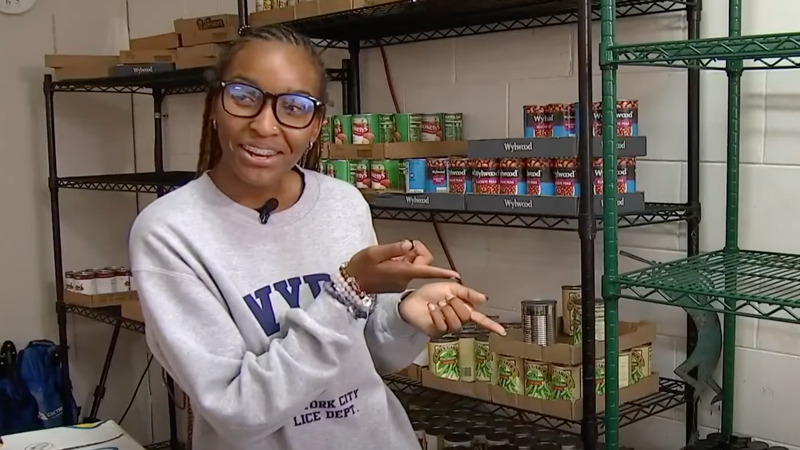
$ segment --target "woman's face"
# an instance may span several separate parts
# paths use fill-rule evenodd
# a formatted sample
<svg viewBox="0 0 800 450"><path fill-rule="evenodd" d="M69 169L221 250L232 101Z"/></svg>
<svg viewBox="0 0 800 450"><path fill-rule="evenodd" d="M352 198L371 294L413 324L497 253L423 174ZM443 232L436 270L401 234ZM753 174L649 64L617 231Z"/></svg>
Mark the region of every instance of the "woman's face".
<svg viewBox="0 0 800 450"><path fill-rule="evenodd" d="M266 188L273 186L290 172L317 137L322 122L318 116L311 117L310 104L302 97L285 96L281 101L268 100L259 114L251 118L236 117L225 110L239 115L252 104L257 104L262 91L268 94L299 93L321 98L318 73L306 50L300 47L280 42L252 41L245 44L234 56L223 79L227 84L239 83L224 89L215 102L213 114L216 124L222 152L219 169L232 170L241 181L253 187ZM299 129L284 125L303 126L308 121L308 126ZM279 111L276 118L275 110Z"/></svg>

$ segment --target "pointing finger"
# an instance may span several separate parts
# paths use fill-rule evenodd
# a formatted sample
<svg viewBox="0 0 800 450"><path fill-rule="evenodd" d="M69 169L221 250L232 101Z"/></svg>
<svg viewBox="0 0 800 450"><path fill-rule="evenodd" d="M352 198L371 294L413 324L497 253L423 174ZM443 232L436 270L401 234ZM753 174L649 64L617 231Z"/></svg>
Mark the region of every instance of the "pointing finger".
<svg viewBox="0 0 800 450"><path fill-rule="evenodd" d="M461 300L457 298L453 298L449 303L452 308L462 323L467 322L471 320L471 313L473 309L466 304Z"/></svg>
<svg viewBox="0 0 800 450"><path fill-rule="evenodd" d="M464 302L469 305L477 305L483 303L487 301L486 295L480 293L470 288L464 286L458 283L452 283L450 287L453 295Z"/></svg>
<svg viewBox="0 0 800 450"><path fill-rule="evenodd" d="M456 278L460 279L460 275L456 272L448 269L425 265L419 265L404 263L392 263L391 269L394 276L410 280L413 279L445 279Z"/></svg>
<svg viewBox="0 0 800 450"><path fill-rule="evenodd" d="M481 313L477 311L472 311L471 316L471 321L475 323L485 329L503 336L507 334L503 326L490 319Z"/></svg>
<svg viewBox="0 0 800 450"><path fill-rule="evenodd" d="M432 264L434 259L432 254L430 251L421 241L417 240L413 241L414 245L413 253L415 253L415 256L413 260L413 264L418 265L428 265Z"/></svg>

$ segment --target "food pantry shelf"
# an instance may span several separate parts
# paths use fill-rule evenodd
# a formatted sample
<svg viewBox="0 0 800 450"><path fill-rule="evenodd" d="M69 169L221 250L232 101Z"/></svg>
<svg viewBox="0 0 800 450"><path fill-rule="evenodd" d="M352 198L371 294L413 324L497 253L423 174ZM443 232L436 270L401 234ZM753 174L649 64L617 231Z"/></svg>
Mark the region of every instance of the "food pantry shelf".
<svg viewBox="0 0 800 450"><path fill-rule="evenodd" d="M650 267L621 275L608 281L619 286L622 298L679 306L690 304L693 308L784 322L800 323L800 256L794 255L740 250L729 253L722 250ZM726 300L736 303L729 305Z"/></svg>
<svg viewBox="0 0 800 450"><path fill-rule="evenodd" d="M175 171L162 173L148 172L105 175L69 177L59 178L57 183L59 188L125 192L156 193L160 190L168 192L189 182L196 176L194 172Z"/></svg>
<svg viewBox="0 0 800 450"><path fill-rule="evenodd" d="M460 224L501 227L574 231L578 230L577 216L566 217L529 214L486 214L470 212L436 211L416 209L403 209L383 208L372 206L372 215L374 219L400 220L422 222L435 222L451 224ZM629 212L618 216L619 228L627 228L666 223L685 221L693 217L692 208L682 204L658 203L646 203L643 211ZM598 226L602 226L602 216L598 214L597 219Z"/></svg>
<svg viewBox="0 0 800 450"><path fill-rule="evenodd" d="M462 408L510 418L515 420L556 430L576 434L580 432L580 421L572 421L543 415L510 407L494 404L471 398L435 390L423 386L419 382L395 375L384 376L386 383L392 391L398 394L402 401L406 398L413 398L416 403L425 402L443 402L455 408ZM661 378L659 392L626 404L620 405L619 414L620 427L626 426L676 407L685 403L685 384L680 381ZM598 416L599 426L599 434L604 434L604 416L601 412Z"/></svg>
<svg viewBox="0 0 800 450"><path fill-rule="evenodd" d="M115 325L117 321L121 321L121 328L141 333L144 333L145 327L143 323L126 318L121 317L120 312L120 307L115 306L100 308L87 308L75 305L65 304L66 312L88 318L97 321L111 325Z"/></svg>
<svg viewBox="0 0 800 450"><path fill-rule="evenodd" d="M210 67L201 67L149 74L118 77L110 77L86 79L72 79L53 82L52 87L55 92L98 92L151 94L153 89L160 89L164 95L185 94L204 92L207 88L205 73ZM327 69L327 74L330 81L343 81L346 75L345 70L341 69Z"/></svg>
<svg viewBox="0 0 800 450"><path fill-rule="evenodd" d="M746 60L745 69L772 69L800 67L800 33L713 38L707 39L665 42L648 44L620 45L611 47L613 55L611 62L620 64L677 67L696 67L710 69L725 69L725 65L713 63L729 60Z"/></svg>
<svg viewBox="0 0 800 450"><path fill-rule="evenodd" d="M346 11L289 22L290 26L317 40L317 44L323 47L348 49L348 41L359 41L364 48L505 31L577 23L577 0L401 0L376 6ZM695 3L690 0L617 0L617 17L629 17L687 10L685 5ZM599 20L599 0L592 0L592 19Z"/></svg>

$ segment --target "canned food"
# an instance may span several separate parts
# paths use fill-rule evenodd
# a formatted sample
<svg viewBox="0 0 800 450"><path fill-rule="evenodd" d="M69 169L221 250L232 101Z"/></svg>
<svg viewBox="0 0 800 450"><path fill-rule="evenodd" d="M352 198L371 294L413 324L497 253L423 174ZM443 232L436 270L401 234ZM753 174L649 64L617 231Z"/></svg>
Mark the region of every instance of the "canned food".
<svg viewBox="0 0 800 450"><path fill-rule="evenodd" d="M475 159L473 162L473 189L476 194L499 194L499 160L495 159Z"/></svg>
<svg viewBox="0 0 800 450"><path fill-rule="evenodd" d="M624 352L620 352L619 356L618 365L618 374L619 388L623 388L628 386L633 383L630 382L631 378L631 360L632 352L629 350Z"/></svg>
<svg viewBox="0 0 800 450"><path fill-rule="evenodd" d="M606 391L605 374L605 358L600 358L595 361L594 371L595 385L595 394L599 396L604 396Z"/></svg>
<svg viewBox="0 0 800 450"><path fill-rule="evenodd" d="M547 106L543 105L530 105L523 106L524 114L524 136L528 138L549 137L553 137L554 131L554 125L552 113L548 111Z"/></svg>
<svg viewBox="0 0 800 450"><path fill-rule="evenodd" d="M352 115L352 144L369 144L386 142L388 130L384 129L384 119L385 115L375 114ZM392 116L388 116L390 121Z"/></svg>
<svg viewBox="0 0 800 450"><path fill-rule="evenodd" d="M577 300L573 302L571 319L570 317L573 341L573 345L581 345L583 341L582 338L582 300ZM604 300L602 298L594 300L595 310L595 341L604 341L605 335L604 304Z"/></svg>
<svg viewBox="0 0 800 450"><path fill-rule="evenodd" d="M488 334L482 334L475 337L475 380L481 382L491 382L494 370L493 366L494 362L493 354L490 350Z"/></svg>
<svg viewBox="0 0 800 450"><path fill-rule="evenodd" d="M651 344L635 347L631 350L631 384L635 384L643 379L652 375L652 346Z"/></svg>
<svg viewBox="0 0 800 450"><path fill-rule="evenodd" d="M457 432L445 435L444 440L444 448L448 449L455 448L461 448L472 449L472 444L473 438L472 434L464 432Z"/></svg>
<svg viewBox="0 0 800 450"><path fill-rule="evenodd" d="M551 163L550 159L544 158L530 158L525 160L526 174L526 191L527 195L553 196L555 192L555 186L551 169Z"/></svg>
<svg viewBox="0 0 800 450"><path fill-rule="evenodd" d="M332 137L333 135L332 130L331 119L329 116L325 116L322 120L321 127L319 135L319 142L323 144L329 143L333 141Z"/></svg>
<svg viewBox="0 0 800 450"><path fill-rule="evenodd" d="M426 192L433 193L446 193L448 189L447 173L448 173L449 158L427 158L426 163Z"/></svg>
<svg viewBox="0 0 800 450"><path fill-rule="evenodd" d="M448 192L460 194L472 192L472 177L470 159L463 157L451 157L447 171Z"/></svg>
<svg viewBox="0 0 800 450"><path fill-rule="evenodd" d="M351 165L353 169L355 186L360 189L367 189L371 188L371 166L369 160L359 160L355 161L351 161Z"/></svg>
<svg viewBox="0 0 800 450"><path fill-rule="evenodd" d="M334 178L344 181L355 186L354 173L354 168L349 160L328 160L326 171L326 173Z"/></svg>
<svg viewBox="0 0 800 450"><path fill-rule="evenodd" d="M499 179L499 193L506 195L525 195L527 191L526 174L524 167L524 159L516 158L505 158L500 160Z"/></svg>
<svg viewBox="0 0 800 450"><path fill-rule="evenodd" d="M94 272L90 271L81 271L75 273L74 282L74 292L85 295L97 295L96 284L96 276Z"/></svg>
<svg viewBox="0 0 800 450"><path fill-rule="evenodd" d="M524 390L525 396L531 397L543 400L549 400L552 394L552 390L550 384L550 368L548 363L539 361L528 360L524 360L525 380L525 386Z"/></svg>
<svg viewBox="0 0 800 450"><path fill-rule="evenodd" d="M555 182L555 196L576 197L580 195L580 183L577 177L577 172L578 162L577 158L557 158L553 160L553 170Z"/></svg>
<svg viewBox="0 0 800 450"><path fill-rule="evenodd" d="M580 303L582 295L581 286L579 285L566 285L561 287L562 293L562 310L563 330L566 334L571 336L573 334L572 321L574 303Z"/></svg>
<svg viewBox="0 0 800 450"><path fill-rule="evenodd" d="M557 302L554 300L539 300L525 300L521 302L523 333L524 342L529 343L534 343L541 346L553 345L555 343L556 329L556 310Z"/></svg>
<svg viewBox="0 0 800 450"><path fill-rule="evenodd" d="M636 157L625 157L623 158L619 158L618 163L618 170L617 174L618 178L618 192L623 193L631 193L636 192Z"/></svg>
<svg viewBox="0 0 800 450"><path fill-rule="evenodd" d="M371 162L371 181L372 189L379 190L401 190L400 173L400 162L396 160L376 160Z"/></svg>
<svg viewBox="0 0 800 450"><path fill-rule="evenodd" d="M443 135L444 113L432 113L430 114L423 114L421 124L420 140L424 142L436 142L444 140Z"/></svg>
<svg viewBox="0 0 800 450"><path fill-rule="evenodd" d="M581 380L581 366L568 366L551 364L551 382L553 395L551 396L555 400L563 400L574 401L581 397L580 392L581 386L579 381Z"/></svg>
<svg viewBox="0 0 800 450"><path fill-rule="evenodd" d="M487 437L487 435L492 433L493 429L487 426L480 426L472 428L471 433L473 436L473 444L474 448L479 449L485 449Z"/></svg>
<svg viewBox="0 0 800 450"><path fill-rule="evenodd" d="M616 127L617 136L638 136L638 100L618 100L616 107L617 129Z"/></svg>
<svg viewBox="0 0 800 450"><path fill-rule="evenodd" d="M459 359L458 361L460 373L460 381L465 382L471 382L475 381L475 362L475 341L476 333L463 333L459 335Z"/></svg>
<svg viewBox="0 0 800 450"><path fill-rule="evenodd" d="M502 355L498 355L498 378L497 385L506 391L512 394L522 394L522 386L520 374L520 361L517 357Z"/></svg>
<svg viewBox="0 0 800 450"><path fill-rule="evenodd" d="M602 102L593 102L590 106L590 110L589 114L591 131L591 136L601 136L602 132ZM574 111L575 133L577 133L580 128L579 104L575 102L572 106Z"/></svg>
<svg viewBox="0 0 800 450"><path fill-rule="evenodd" d="M463 140L463 113L448 113L444 115L444 141L459 141Z"/></svg>
<svg viewBox="0 0 800 450"><path fill-rule="evenodd" d="M64 277L64 289L69 292L73 292L74 290L75 271L66 271Z"/></svg>
<svg viewBox="0 0 800 450"><path fill-rule="evenodd" d="M451 429L444 427L438 427L434 428L430 428L425 431L425 446L426 450L444 450L444 438L446 435L451 433Z"/></svg>
<svg viewBox="0 0 800 450"><path fill-rule="evenodd" d="M333 117L332 130L334 143L339 144L348 144L352 143L352 115L340 115Z"/></svg>
<svg viewBox="0 0 800 450"><path fill-rule="evenodd" d="M574 105L568 104L548 104L545 109L548 116L552 118L552 137L560 137L575 136L574 109Z"/></svg>
<svg viewBox="0 0 800 450"><path fill-rule="evenodd" d="M431 340L428 345L429 361L429 369L435 376L456 381L460 381L459 356L459 347L458 338L454 336L449 336Z"/></svg>
<svg viewBox="0 0 800 450"><path fill-rule="evenodd" d="M495 431L486 435L486 448L488 449L494 446L505 445L509 444L514 439L514 435L507 431Z"/></svg>
<svg viewBox="0 0 800 450"><path fill-rule="evenodd" d="M426 184L426 160L422 158L416 158L414 159L408 159L404 161L405 169L406 187L407 193L421 193L425 192Z"/></svg>
<svg viewBox="0 0 800 450"><path fill-rule="evenodd" d="M421 114L398 113L393 115L393 123L394 127L393 138L393 142L416 142L420 141L420 137L422 118Z"/></svg>

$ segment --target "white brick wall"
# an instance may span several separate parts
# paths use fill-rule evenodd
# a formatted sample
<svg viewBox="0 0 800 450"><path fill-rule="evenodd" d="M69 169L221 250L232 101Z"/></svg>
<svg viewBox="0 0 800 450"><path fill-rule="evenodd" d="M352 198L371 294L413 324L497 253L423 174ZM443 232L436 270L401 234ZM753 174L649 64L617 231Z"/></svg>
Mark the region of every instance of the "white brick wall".
<svg viewBox="0 0 800 450"><path fill-rule="evenodd" d="M46 178L46 148L41 90L41 54L53 52L114 53L125 46L127 33L135 37L170 31L173 18L235 11L234 0L73 0L68 4L54 0L41 0L35 9L23 17L0 16L0 39L25 45L2 46L1 86L8 86L0 110L7 119L0 121L4 162L0 169L1 180L0 201L15 211L2 220L0 283L9 287L0 301L0 339L12 338L21 343L44 335L54 337L53 286ZM522 104L574 100L577 94L575 27L564 26L388 47L387 52L401 108L407 111L446 110L465 112L468 138L520 136ZM791 230L796 216L789 197L800 185L800 156L796 156L799 72L747 73L743 87L741 246L752 249L800 252L800 242ZM513 317L524 297L558 297L560 284L574 283L579 277L578 242L575 234L450 225L441 229L465 282L489 294L494 311ZM57 95L57 128L62 175L152 169L152 101L144 96L65 94ZM792 379L800 368L799 327L740 318L737 339L737 431L800 448L800 432L791 418L799 399ZM619 71L619 97L640 99L640 131L649 137L649 156L639 164L639 185L650 201L686 201L686 76L681 71L625 67ZM125 260L125 235L136 208L134 197L123 194L68 192L61 195L66 265L89 266ZM702 76L702 249L720 248L724 242L725 75L705 72ZM193 170L198 145L202 95L172 97L166 102L165 155L167 169ZM622 304L622 318L655 320L660 328L654 365L666 376L685 358L685 314L677 309L627 301ZM111 328L71 317L72 365L77 399L83 403L96 381ZM143 366L146 354L141 336L123 331L101 417L119 418ZM619 232L622 247L651 259L671 260L685 253L685 226L671 224ZM141 441L166 439L166 410L159 368L151 371L150 399L142 394L124 425ZM622 430L623 441L640 449L675 450L683 440L683 412L678 409ZM794 0L745 1L744 33L770 33L794 30L799 7ZM618 21L619 41L627 43L684 38L685 20L674 14ZM362 106L365 111L391 111L391 103L378 51L362 52ZM441 265L446 261L430 224L379 221L375 224L382 242L417 237L432 247ZM726 34L725 1L705 1L702 30L704 37ZM711 429L719 425L719 408L709 408L705 398L701 407L701 424ZM328 50L325 58L335 66L346 53ZM602 272L601 233L597 250L598 283ZM341 106L338 86L331 86L336 112ZM594 79L594 96L599 99L599 76ZM622 259L621 271L638 267Z"/></svg>

